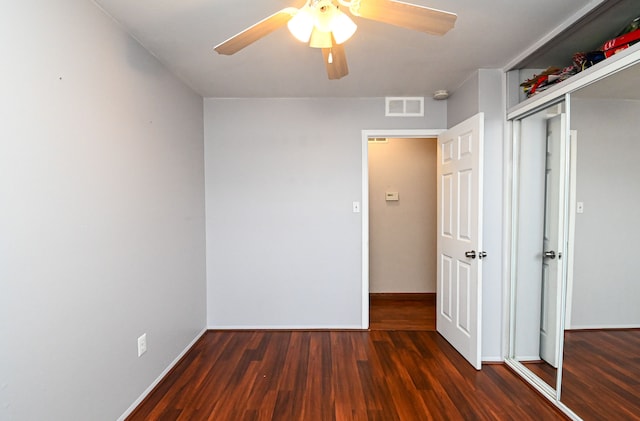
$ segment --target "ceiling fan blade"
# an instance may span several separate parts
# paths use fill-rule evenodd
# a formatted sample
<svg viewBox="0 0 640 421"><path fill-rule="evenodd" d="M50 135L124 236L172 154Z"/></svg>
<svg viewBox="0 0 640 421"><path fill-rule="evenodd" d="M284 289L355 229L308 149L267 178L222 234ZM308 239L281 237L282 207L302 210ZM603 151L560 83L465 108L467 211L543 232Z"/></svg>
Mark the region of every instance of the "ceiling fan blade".
<svg viewBox="0 0 640 421"><path fill-rule="evenodd" d="M334 43L333 47L329 48L323 48L322 52L329 80L336 80L348 75L348 69L345 51L343 45L338 45Z"/></svg>
<svg viewBox="0 0 640 421"><path fill-rule="evenodd" d="M434 35L443 35L454 27L457 16L456 14L426 7L393 0L361 0L360 7L356 10L352 10L353 13L364 18L381 22Z"/></svg>
<svg viewBox="0 0 640 421"><path fill-rule="evenodd" d="M286 25L289 20L298 12L297 8L289 7L279 11L246 29L245 30L214 47L214 50L220 54L231 55L246 47L261 38Z"/></svg>

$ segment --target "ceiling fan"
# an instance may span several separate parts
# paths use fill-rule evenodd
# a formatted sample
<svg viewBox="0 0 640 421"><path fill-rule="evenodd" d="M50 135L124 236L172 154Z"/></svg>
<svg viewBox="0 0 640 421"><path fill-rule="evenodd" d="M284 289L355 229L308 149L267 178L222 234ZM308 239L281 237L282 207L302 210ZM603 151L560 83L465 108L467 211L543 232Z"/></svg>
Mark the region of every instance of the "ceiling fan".
<svg viewBox="0 0 640 421"><path fill-rule="evenodd" d="M216 46L214 50L220 54L231 55L235 53L283 26L287 25L292 35L302 42L309 42L309 46L321 49L329 79L339 79L349 73L343 44L356 30L357 26L349 16L340 10L340 6L348 9L351 15L435 35L443 35L453 27L457 18L456 14L426 7L393 0L306 0L302 8L288 7L275 13Z"/></svg>

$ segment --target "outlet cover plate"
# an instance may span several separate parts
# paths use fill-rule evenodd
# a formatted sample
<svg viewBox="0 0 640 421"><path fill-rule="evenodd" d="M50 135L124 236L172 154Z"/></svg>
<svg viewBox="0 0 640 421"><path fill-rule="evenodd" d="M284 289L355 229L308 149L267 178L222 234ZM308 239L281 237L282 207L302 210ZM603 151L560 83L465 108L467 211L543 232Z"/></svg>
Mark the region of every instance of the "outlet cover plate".
<svg viewBox="0 0 640 421"><path fill-rule="evenodd" d="M146 333L145 333L139 337L137 341L138 347L138 357L142 356L147 350L147 342Z"/></svg>

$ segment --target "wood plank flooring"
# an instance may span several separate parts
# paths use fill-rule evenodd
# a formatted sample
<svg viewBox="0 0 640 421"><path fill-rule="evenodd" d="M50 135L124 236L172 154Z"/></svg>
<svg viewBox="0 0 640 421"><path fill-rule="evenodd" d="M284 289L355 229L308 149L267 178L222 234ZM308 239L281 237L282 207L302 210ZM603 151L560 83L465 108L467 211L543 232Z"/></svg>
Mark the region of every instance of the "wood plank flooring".
<svg viewBox="0 0 640 421"><path fill-rule="evenodd" d="M503 365L485 365L480 373L473 368L435 331L435 301L433 297L405 296L373 296L371 303L371 331L208 331L127 420L251 421L266 420L291 421L329 421L518 420L560 420L567 419Z"/></svg>
<svg viewBox="0 0 640 421"><path fill-rule="evenodd" d="M527 368L547 384L554 388L556 387L557 377L557 369L552 366L544 361L537 361L535 362L523 362L523 365Z"/></svg>
<svg viewBox="0 0 640 421"><path fill-rule="evenodd" d="M370 294L370 330L405 330L428 331L435 331L436 327L436 294L384 294Z"/></svg>
<svg viewBox="0 0 640 421"><path fill-rule="evenodd" d="M474 370L437 332L415 331L208 331L128 419L134 420L210 420L220 421L255 420L302 420L306 421L351 420L401 421L428 420L546 420L566 419L503 365L486 365L481 372Z"/></svg>
<svg viewBox="0 0 640 421"><path fill-rule="evenodd" d="M623 329L619 330L571 330L565 332L565 336L561 401L586 421L608 421L613 420L640 421L640 329ZM553 387L556 382L556 369L544 362L523 364L535 374Z"/></svg>
<svg viewBox="0 0 640 421"><path fill-rule="evenodd" d="M565 332L565 355L563 363L562 401L586 421L633 420L640 420L640 329L626 329L622 330L570 331Z"/></svg>

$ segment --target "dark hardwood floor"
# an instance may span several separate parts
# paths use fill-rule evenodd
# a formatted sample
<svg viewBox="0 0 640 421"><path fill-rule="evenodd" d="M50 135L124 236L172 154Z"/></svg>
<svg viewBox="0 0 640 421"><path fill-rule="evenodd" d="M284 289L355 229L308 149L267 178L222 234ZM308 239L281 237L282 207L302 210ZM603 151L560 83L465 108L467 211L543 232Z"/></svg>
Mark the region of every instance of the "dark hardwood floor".
<svg viewBox="0 0 640 421"><path fill-rule="evenodd" d="M533 362L523 362L523 365L526 367L541 379L547 384L554 388L555 388L557 381L557 369L543 360L539 361Z"/></svg>
<svg viewBox="0 0 640 421"><path fill-rule="evenodd" d="M565 332L561 401L586 421L608 421L613 420L640 421L640 328L615 330L570 330ZM556 369L542 361L537 363L524 363L533 373L552 386L556 385Z"/></svg>
<svg viewBox="0 0 640 421"><path fill-rule="evenodd" d="M397 308L399 304L387 299L386 315L398 310L405 316L395 318L395 324L387 324L376 310L385 310L385 302L371 305L371 319L379 322L377 329L388 326L388 330L354 331L208 331L203 336L127 420L131 421L144 420L236 421L241 420L324 421L370 420L375 421L472 420L562 420L566 418L502 364L485 365L481 371L474 370L433 328L418 327L413 321L402 322L410 310ZM408 304L420 314L424 314L424 306Z"/></svg>
<svg viewBox="0 0 640 421"><path fill-rule="evenodd" d="M625 330L565 331L565 353L563 365L562 395L560 399L586 421L633 420L640 420L640 329L623 329Z"/></svg>
<svg viewBox="0 0 640 421"><path fill-rule="evenodd" d="M436 294L383 294L370 294L370 330L402 330L435 331L436 327L435 321L436 311Z"/></svg>

